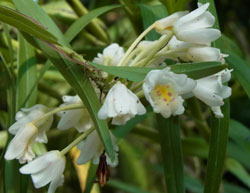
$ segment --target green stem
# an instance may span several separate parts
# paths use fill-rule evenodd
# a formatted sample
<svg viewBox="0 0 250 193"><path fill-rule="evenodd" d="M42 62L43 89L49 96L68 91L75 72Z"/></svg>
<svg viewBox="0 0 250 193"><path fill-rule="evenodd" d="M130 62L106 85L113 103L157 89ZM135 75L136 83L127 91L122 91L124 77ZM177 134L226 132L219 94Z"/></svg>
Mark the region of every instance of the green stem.
<svg viewBox="0 0 250 193"><path fill-rule="evenodd" d="M64 155L68 152L75 146L78 144L84 139L92 132L96 129L93 128L91 129L90 129L85 132L78 137L72 142L62 150L61 149L61 154Z"/></svg>
<svg viewBox="0 0 250 193"><path fill-rule="evenodd" d="M94 19L88 26L88 27L92 33L96 35L99 39L107 43L109 42L109 38L107 34L102 28L99 24L101 23L96 19ZM80 17L87 14L88 12L87 8L82 4L80 0L66 0L78 16Z"/></svg>
<svg viewBox="0 0 250 193"><path fill-rule="evenodd" d="M145 31L141 33L135 41L134 41L125 54L122 59L117 66L122 66L124 62L126 59L137 45L143 38L145 36L153 29L154 29L155 25L154 22L152 25L148 27Z"/></svg>
<svg viewBox="0 0 250 193"><path fill-rule="evenodd" d="M38 121L39 121L43 119L45 119L58 112L68 110L77 109L84 108L84 105L82 104L70 104L72 105L68 105L57 108L45 114L37 119L31 122L35 125Z"/></svg>

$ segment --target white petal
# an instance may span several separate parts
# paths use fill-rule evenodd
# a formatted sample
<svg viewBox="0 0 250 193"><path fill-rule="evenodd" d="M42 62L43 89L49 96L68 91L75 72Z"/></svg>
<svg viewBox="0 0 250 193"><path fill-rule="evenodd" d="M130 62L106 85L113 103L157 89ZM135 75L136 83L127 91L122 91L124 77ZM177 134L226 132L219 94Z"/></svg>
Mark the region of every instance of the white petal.
<svg viewBox="0 0 250 193"><path fill-rule="evenodd" d="M211 107L211 109L215 115L216 118L223 118L224 116L221 111L220 106L214 106L216 107Z"/></svg>
<svg viewBox="0 0 250 193"><path fill-rule="evenodd" d="M156 31L158 31L160 33L164 32L166 29L167 28L173 26L176 21L180 18L188 13L187 11L183 11L181 12L177 12L167 17L161 19L155 22L155 27Z"/></svg>
<svg viewBox="0 0 250 193"><path fill-rule="evenodd" d="M70 96L66 95L62 97L64 103L68 104L72 104L81 103L81 100L79 96L78 95L72 96Z"/></svg>
<svg viewBox="0 0 250 193"><path fill-rule="evenodd" d="M58 177L51 182L48 190L48 193L54 193L56 191L57 187L62 186L64 182L64 176L62 175Z"/></svg>
<svg viewBox="0 0 250 193"><path fill-rule="evenodd" d="M178 39L182 41L194 43L206 45L210 44L213 41L217 39L221 36L221 32L220 31L216 29L212 29L208 28L209 29L201 29L191 30L179 31L175 34Z"/></svg>
<svg viewBox="0 0 250 193"><path fill-rule="evenodd" d="M206 3L188 14L182 17L177 21L175 25L178 25L176 26L180 27L184 24L193 20L205 13L209 6L209 3Z"/></svg>
<svg viewBox="0 0 250 193"><path fill-rule="evenodd" d="M191 61L199 62L208 61L218 61L220 62L222 58L223 58L221 53L219 49L210 47L192 47L194 48L189 48L187 53L190 60Z"/></svg>
<svg viewBox="0 0 250 193"><path fill-rule="evenodd" d="M93 159L96 154L99 156L102 153L103 147L102 143L98 135L97 131L94 131L90 134L89 134L87 138L77 146L78 148L81 152L80 156L78 158L77 163L80 164L84 164Z"/></svg>
<svg viewBox="0 0 250 193"><path fill-rule="evenodd" d="M63 112L64 114L62 115L60 120L57 126L58 129L60 130L64 130L75 127L75 126L80 120L83 115L83 111L82 109L79 109L75 110L68 110Z"/></svg>
<svg viewBox="0 0 250 193"><path fill-rule="evenodd" d="M10 160L20 157L25 154L25 152L28 148L28 147L32 142L32 138L37 134L38 130L33 124L26 124L24 128L19 130L15 136L11 141L9 145L5 154L5 159Z"/></svg>

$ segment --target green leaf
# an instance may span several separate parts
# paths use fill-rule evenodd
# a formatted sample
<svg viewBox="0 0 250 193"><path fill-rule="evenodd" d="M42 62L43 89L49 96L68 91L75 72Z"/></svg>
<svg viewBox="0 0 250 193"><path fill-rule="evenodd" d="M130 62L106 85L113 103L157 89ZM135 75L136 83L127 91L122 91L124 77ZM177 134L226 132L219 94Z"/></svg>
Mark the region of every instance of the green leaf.
<svg viewBox="0 0 250 193"><path fill-rule="evenodd" d="M123 181L116 180L112 179L114 180L110 180L107 185L108 185L119 190L121 190L127 193L150 193L150 192L143 190L136 186L126 183L122 182Z"/></svg>
<svg viewBox="0 0 250 193"><path fill-rule="evenodd" d="M166 8L162 5L153 5L139 4L139 7L141 11L142 21L143 19L143 25L144 29L146 29L157 20L167 16L168 15L167 12ZM161 35L155 31L152 31L148 33L145 38L147 40L154 40L159 39Z"/></svg>
<svg viewBox="0 0 250 193"><path fill-rule="evenodd" d="M229 158L226 161L226 168L240 180L249 188L250 188L250 176L244 167L237 161L233 159Z"/></svg>
<svg viewBox="0 0 250 193"><path fill-rule="evenodd" d="M239 186L230 184L228 183L224 183L224 192L227 193L250 193L250 191L243 188Z"/></svg>
<svg viewBox="0 0 250 193"><path fill-rule="evenodd" d="M232 120L230 121L229 130L229 134L230 140L228 146L228 155L233 158L240 162L242 164L247 168L250 169L250 162L249 164L250 156L250 143L249 138L250 140L250 133L249 129L240 123L234 120Z"/></svg>
<svg viewBox="0 0 250 193"><path fill-rule="evenodd" d="M220 63L216 62L203 62L199 63L187 63L172 65L170 67L173 72L181 74L186 74L191 78L197 79L200 78L211 75L222 70L222 69L226 68L226 65L221 65ZM102 65L94 63L90 63L97 68L115 76L119 76L118 77L127 79L131 81L135 81L136 82L144 80L146 74L152 70L155 70L160 68L139 67L128 67L108 66Z"/></svg>
<svg viewBox="0 0 250 193"><path fill-rule="evenodd" d="M65 40L68 42L72 41L82 29L89 24L92 20L93 19L104 13L116 8L121 7L121 5L109 5L111 6L106 6L93 10L85 15L76 20L68 29L65 34Z"/></svg>
<svg viewBox="0 0 250 193"><path fill-rule="evenodd" d="M225 102L224 106L222 107L222 111L224 115L224 118L216 119L218 118L212 118L211 121L211 133L209 149L209 153L208 164L207 166L204 193L218 193L224 168L224 162L226 154L226 150L228 137L229 119L230 114L228 113L230 112L229 105L229 101L228 98Z"/></svg>
<svg viewBox="0 0 250 193"><path fill-rule="evenodd" d="M33 82L35 82L37 78L37 73L36 64L35 51L33 47L28 43L26 41L20 33L19 36L19 40L18 61L18 68L17 83L17 87L16 100L17 98L16 110L19 110L19 108L33 106L36 102L36 95L37 95L36 91L37 90L32 88L33 84ZM30 94L28 93L32 93L28 99L26 100L27 96Z"/></svg>
<svg viewBox="0 0 250 193"><path fill-rule="evenodd" d="M171 117L167 119L163 118L162 116L158 114L157 116L156 123L156 128L158 129L160 137L163 162L165 175L165 179L168 192L171 193L183 193L185 192L184 188L183 163L183 156L182 152L181 143L180 132L179 117Z"/></svg>
<svg viewBox="0 0 250 193"><path fill-rule="evenodd" d="M59 43L69 46L69 45L65 40L63 34L53 21L38 4L32 0L13 0L13 2L18 10L22 13L31 17L35 19L45 27L46 27L47 31L54 35L58 40Z"/></svg>
<svg viewBox="0 0 250 193"><path fill-rule="evenodd" d="M4 22L17 28L21 31L23 31L43 40L56 43L56 39L52 34L47 31L45 27L32 18L29 17L16 11L6 7L0 6L0 21Z"/></svg>
<svg viewBox="0 0 250 193"><path fill-rule="evenodd" d="M226 60L231 68L233 68L233 74L235 77L237 79L244 89L248 96L249 98L250 96L250 75L249 77L250 71L250 67L247 63L247 62L237 55L231 52L227 52L228 55L229 53L229 57L226 58Z"/></svg>

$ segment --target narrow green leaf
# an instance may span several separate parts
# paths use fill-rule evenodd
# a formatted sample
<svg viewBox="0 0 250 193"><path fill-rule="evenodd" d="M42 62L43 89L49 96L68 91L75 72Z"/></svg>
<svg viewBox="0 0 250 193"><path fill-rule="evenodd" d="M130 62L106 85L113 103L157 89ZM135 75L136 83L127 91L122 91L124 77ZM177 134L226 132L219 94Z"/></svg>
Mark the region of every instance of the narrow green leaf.
<svg viewBox="0 0 250 193"><path fill-rule="evenodd" d="M228 170L233 174L242 182L249 188L250 188L250 176L246 170L239 162L234 159L228 158L226 161L226 165L225 163L227 170Z"/></svg>
<svg viewBox="0 0 250 193"><path fill-rule="evenodd" d="M162 5L153 5L139 4L139 7L141 11L142 21L143 19L143 26L145 30L147 28L157 20L167 16L168 15L167 12L166 8ZM155 40L160 38L160 34L155 31L152 31L148 33L145 38L147 40Z"/></svg>
<svg viewBox="0 0 250 193"><path fill-rule="evenodd" d="M181 143L180 132L179 117L171 117L167 119L163 118L162 116L158 114L157 116L157 120L156 127L158 129L160 137L163 162L164 167L165 179L167 187L168 192L171 193L183 193L185 192L184 188L183 163L183 156L182 152Z"/></svg>
<svg viewBox="0 0 250 193"><path fill-rule="evenodd" d="M35 82L37 78L36 60L35 55L35 51L33 47L28 43L26 41L20 33L19 36L19 40L18 61L18 65L17 86L17 90L16 97L17 101L16 108L18 110L23 107L29 107L35 104L36 102L36 95L37 95L36 91L37 90L32 88L33 82ZM27 101L26 99L30 92L32 93L28 99Z"/></svg>
<svg viewBox="0 0 250 193"><path fill-rule="evenodd" d="M222 107L222 111L225 117L220 119L212 118L211 123L211 133L209 149L209 155L207 168L207 172L206 176L205 183L204 193L218 193L224 168L224 162L226 154L226 150L228 137L229 119L230 114L228 113L230 112L229 105L229 101L228 98L225 102L224 106Z"/></svg>
<svg viewBox="0 0 250 193"><path fill-rule="evenodd" d="M46 41L56 43L56 38L50 33L46 30L44 26L43 26L35 20L27 16L16 11L6 7L0 6L0 21L1 21L8 24L13 26L24 32L29 33L29 34Z"/></svg>
<svg viewBox="0 0 250 193"><path fill-rule="evenodd" d="M187 63L172 65L170 67L173 72L182 74L186 74L190 77L196 79L211 75L222 70L222 69L226 68L226 65L221 65L220 63L216 62L202 62L200 63ZM119 76L118 77L127 79L131 81L135 81L136 82L144 80L146 74L152 70L158 69L160 68L139 67L126 67L108 66L92 63L91 64L97 68L115 76Z"/></svg>
<svg viewBox="0 0 250 193"><path fill-rule="evenodd" d="M250 193L250 191L245 189L242 187L235 185L230 184L228 183L224 183L224 192L227 193Z"/></svg>
<svg viewBox="0 0 250 193"><path fill-rule="evenodd" d="M68 43L69 42L76 37L79 32L93 20L91 19L93 19L104 13L116 8L121 7L121 5L109 5L111 6L106 6L93 10L85 15L76 20L69 28L66 32L65 35L65 39Z"/></svg>
<svg viewBox="0 0 250 193"><path fill-rule="evenodd" d="M127 193L151 193L147 191L141 189L136 186L126 183L123 182L118 180L110 180L107 185L108 185L119 190L121 190Z"/></svg>
<svg viewBox="0 0 250 193"><path fill-rule="evenodd" d="M64 38L63 34L53 21L37 3L32 0L13 0L13 2L15 5L18 11L35 19L45 27L46 27L47 31L54 35L58 40L58 42L66 46L66 45L70 45L64 40Z"/></svg>
<svg viewBox="0 0 250 193"><path fill-rule="evenodd" d="M236 79L237 79L244 89L248 96L249 98L250 96L250 67L247 63L247 62L237 55L231 52L227 52L228 55L229 53L229 57L226 58L226 60L231 68L233 68L233 76L234 74Z"/></svg>

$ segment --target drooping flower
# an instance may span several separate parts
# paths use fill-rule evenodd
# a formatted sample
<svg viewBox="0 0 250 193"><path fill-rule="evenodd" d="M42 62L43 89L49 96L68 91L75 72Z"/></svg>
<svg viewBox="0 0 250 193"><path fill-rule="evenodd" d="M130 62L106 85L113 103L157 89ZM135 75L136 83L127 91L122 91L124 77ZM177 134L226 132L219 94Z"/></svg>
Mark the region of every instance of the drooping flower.
<svg viewBox="0 0 250 193"><path fill-rule="evenodd" d="M57 128L60 130L65 130L71 128L76 128L79 132L83 132L91 128L93 124L89 115L86 109L80 108L82 109L77 109L62 111L58 113L58 116L62 117L58 123ZM61 105L59 106L61 107L73 104L82 104L82 102L78 95L74 96L63 96L63 102L65 102Z"/></svg>
<svg viewBox="0 0 250 193"><path fill-rule="evenodd" d="M153 108L154 112L159 113L164 117L167 118L173 115L179 115L183 113L185 109L184 109L183 105L184 99L183 101L182 95L186 94L192 91L196 85L195 81L189 78L184 74L176 74L171 71L169 67L162 70L153 70L148 73L145 79L143 86L143 90L146 98L149 102Z"/></svg>
<svg viewBox="0 0 250 193"><path fill-rule="evenodd" d="M178 40L174 35L169 42L167 46L167 50L164 50L167 58L168 57L174 59L179 59L186 62L198 62L213 61L217 61L223 63L221 64L225 63L224 57L225 57L229 56L221 53L219 49L207 46L202 46L198 44L186 42ZM164 51L161 51L161 54L164 55Z"/></svg>
<svg viewBox="0 0 250 193"><path fill-rule="evenodd" d="M35 125L31 122L37 119L44 115L48 110L47 106L41 105L36 105L28 109L21 109L16 115L16 122L9 128L9 132L15 135L15 136L11 141L8 146L5 155L5 159L10 160L15 159L19 159L19 163L24 163L32 160L35 156L32 150L33 143L38 142L43 143L47 143L47 139L46 132L51 126L53 121L53 116L36 121Z"/></svg>
<svg viewBox="0 0 250 193"><path fill-rule="evenodd" d="M124 55L124 49L121 47L116 43L113 43L104 49L102 54L100 53L97 54L97 57L94 58L93 62L98 64L105 65L116 66L120 61Z"/></svg>
<svg viewBox="0 0 250 193"><path fill-rule="evenodd" d="M132 92L123 84L119 82L117 82L109 91L107 95L103 105L100 109L98 113L98 115L99 119L103 119L112 118L112 124L117 125L121 125L125 124L125 123L136 115L141 115L145 113L146 111L145 107L143 106L137 96Z"/></svg>
<svg viewBox="0 0 250 193"><path fill-rule="evenodd" d="M96 130L89 134L88 137L77 146L81 153L77 161L78 164L84 164L91 160L95 164L99 164L100 158L104 151L104 147L102 142ZM116 139L112 133L110 131L111 138L115 153L115 159L116 160L112 161L111 160L106 153L105 153L107 160L107 164L113 167L117 166L118 162L118 152L119 148L116 143Z"/></svg>
<svg viewBox="0 0 250 193"><path fill-rule="evenodd" d="M202 5L200 4L199 8L196 9L188 14L184 16L179 19L174 23L173 28L174 33L177 38L178 39L182 41L200 44L204 45L208 45L213 41L217 39L221 36L221 32L219 30L211 28L214 24L215 23L215 19L213 15L208 11L207 10L209 6L209 3L207 3Z"/></svg>
<svg viewBox="0 0 250 193"><path fill-rule="evenodd" d="M227 86L226 86L222 84L228 82L231 78L231 71L233 70L225 69L213 75L199 79L197 80L197 84L194 90L192 91L195 97L196 97L202 101L209 106L210 106L213 112L217 118L222 118L223 116L220 107L224 104L223 99L227 98L232 95L231 94L231 88Z"/></svg>
<svg viewBox="0 0 250 193"><path fill-rule="evenodd" d="M220 53L220 49L219 49L211 47L191 47L193 48L189 48L187 52L187 57L189 60L190 61L200 62L211 61L217 61L222 63L223 65L225 62L224 57L227 57L228 55Z"/></svg>
<svg viewBox="0 0 250 193"><path fill-rule="evenodd" d="M66 162L65 157L59 152L61 151L53 150L55 151L50 151L46 153L32 161L20 168L20 172L23 174L30 174L35 188L40 188L47 185L49 183L50 183L48 191L48 193L54 193L58 186L62 186L64 179L63 171L64 172Z"/></svg>

